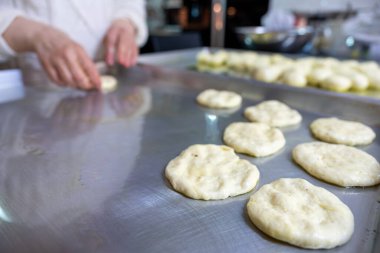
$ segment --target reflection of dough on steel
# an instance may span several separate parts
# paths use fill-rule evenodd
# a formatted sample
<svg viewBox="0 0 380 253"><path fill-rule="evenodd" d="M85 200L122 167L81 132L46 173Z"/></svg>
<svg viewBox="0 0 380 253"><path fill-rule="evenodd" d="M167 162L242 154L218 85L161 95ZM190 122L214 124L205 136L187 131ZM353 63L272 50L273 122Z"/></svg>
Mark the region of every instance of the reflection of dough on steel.
<svg viewBox="0 0 380 253"><path fill-rule="evenodd" d="M213 142L217 142L219 139L220 132L218 126L218 116L214 114L205 113L206 131L206 135L205 140L212 143Z"/></svg>
<svg viewBox="0 0 380 253"><path fill-rule="evenodd" d="M2 220L6 222L12 222L11 218L10 218L1 206L0 207L0 220Z"/></svg>
<svg viewBox="0 0 380 253"><path fill-rule="evenodd" d="M229 109L206 109L202 108L202 109L206 114L211 116L212 115L220 117L228 117L232 114L238 111L241 107L240 106L235 108Z"/></svg>
<svg viewBox="0 0 380 253"><path fill-rule="evenodd" d="M151 108L152 102L152 97L150 88L144 87L133 87L133 88L124 90L120 89L118 92L107 95L107 98L101 121L101 124L112 123L118 120L126 119L131 120L144 116Z"/></svg>

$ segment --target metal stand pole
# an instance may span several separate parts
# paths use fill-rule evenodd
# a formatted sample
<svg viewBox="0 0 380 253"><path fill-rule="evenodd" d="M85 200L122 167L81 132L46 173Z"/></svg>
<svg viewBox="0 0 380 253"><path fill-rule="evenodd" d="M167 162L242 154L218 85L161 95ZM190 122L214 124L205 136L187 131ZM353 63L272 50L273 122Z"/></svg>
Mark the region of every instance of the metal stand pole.
<svg viewBox="0 0 380 253"><path fill-rule="evenodd" d="M213 0L212 3L211 14L212 12L211 19L211 47L224 47L225 28L226 0Z"/></svg>

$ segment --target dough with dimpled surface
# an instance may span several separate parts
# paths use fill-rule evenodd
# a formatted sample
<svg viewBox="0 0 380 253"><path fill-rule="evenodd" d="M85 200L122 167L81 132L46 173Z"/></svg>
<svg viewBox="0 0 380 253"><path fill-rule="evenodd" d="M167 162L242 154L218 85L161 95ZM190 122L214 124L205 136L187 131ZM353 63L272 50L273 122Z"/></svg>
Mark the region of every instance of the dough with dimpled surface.
<svg viewBox="0 0 380 253"><path fill-rule="evenodd" d="M280 130L269 126L265 124L261 123L251 123L238 122L230 124L225 130L223 138L225 143L239 153L243 153L257 157L261 157L271 155L275 153L285 146L285 140L284 136Z"/></svg>
<svg viewBox="0 0 380 253"><path fill-rule="evenodd" d="M275 100L269 100L260 103L255 106L253 106L246 108L244 113L245 117L251 121L265 123L271 126L276 127L284 127L298 124L302 121L302 117L298 111L292 109L285 104L279 101Z"/></svg>
<svg viewBox="0 0 380 253"><path fill-rule="evenodd" d="M299 144L293 149L292 154L294 161L302 167L306 171L313 176L324 181L340 186L347 187L361 186L362 187L376 185L380 183L380 165L374 157L359 149L345 145L324 143L322 142L311 142L309 143Z"/></svg>
<svg viewBox="0 0 380 253"><path fill-rule="evenodd" d="M238 94L234 92L221 90L221 91L216 90L212 89L207 89L199 94L196 99L199 104L206 107L218 109L222 109L235 108L241 105L242 99L242 97Z"/></svg>
<svg viewBox="0 0 380 253"><path fill-rule="evenodd" d="M251 197L247 205L248 215L255 226L268 235L274 238L302 248L315 249L327 249L336 247L345 243L351 238L354 230L354 218L350 209L340 199L330 192L320 187L315 186L303 179L295 178L283 178L263 186L255 193Z"/></svg>
<svg viewBox="0 0 380 253"><path fill-rule="evenodd" d="M331 143L342 144L353 146L358 145L365 145L369 144L374 141L376 135L374 131L369 127L359 122L343 120L336 118L321 118L312 122L310 126L311 131L315 137L323 141Z"/></svg>
<svg viewBox="0 0 380 253"><path fill-rule="evenodd" d="M170 161L165 170L165 175L175 190L193 199L212 200L222 199L246 193L252 190L257 184L259 177L259 171L256 166L245 160L239 158L230 147L209 144L205 145L196 144L189 147L185 150L177 157Z"/></svg>

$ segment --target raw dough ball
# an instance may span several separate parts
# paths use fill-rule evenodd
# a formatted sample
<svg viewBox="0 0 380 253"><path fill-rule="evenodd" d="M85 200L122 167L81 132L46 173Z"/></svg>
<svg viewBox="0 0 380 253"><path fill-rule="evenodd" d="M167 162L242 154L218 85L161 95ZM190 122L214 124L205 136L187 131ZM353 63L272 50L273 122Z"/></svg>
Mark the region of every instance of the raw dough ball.
<svg viewBox="0 0 380 253"><path fill-rule="evenodd" d="M351 67L339 66L335 71L336 73L344 76L351 80L352 85L351 89L357 91L361 91L366 90L369 86L369 79L363 74Z"/></svg>
<svg viewBox="0 0 380 253"><path fill-rule="evenodd" d="M327 249L336 247L345 243L351 238L354 230L354 218L350 209L340 199L330 192L320 187L315 186L303 179L295 178L284 178L265 185L252 195L247 205L248 215L255 226L265 233L274 238L303 248L316 249Z"/></svg>
<svg viewBox="0 0 380 253"><path fill-rule="evenodd" d="M307 80L306 75L302 70L292 69L293 70L288 70L283 73L281 77L281 81L291 86L300 87L305 87L307 84Z"/></svg>
<svg viewBox="0 0 380 253"><path fill-rule="evenodd" d="M321 84L324 80L332 74L332 72L330 69L324 68L322 68L312 69L308 76L308 83L313 86L317 86Z"/></svg>
<svg viewBox="0 0 380 253"><path fill-rule="evenodd" d="M313 67L313 60L311 59L306 58L304 59L298 59L291 67L299 72L303 73L305 75L309 74Z"/></svg>
<svg viewBox="0 0 380 253"><path fill-rule="evenodd" d="M358 68L364 72L369 72L373 71L380 70L380 66L374 61L366 61L368 62L363 62L359 63L359 64Z"/></svg>
<svg viewBox="0 0 380 253"><path fill-rule="evenodd" d="M352 72L346 76L352 81L352 86L351 88L356 91L361 91L366 90L369 86L369 79L364 75L360 73L356 72Z"/></svg>
<svg viewBox="0 0 380 253"><path fill-rule="evenodd" d="M106 93L114 91L117 87L117 79L115 77L108 75L102 75L101 78L101 90Z"/></svg>
<svg viewBox="0 0 380 253"><path fill-rule="evenodd" d="M284 69L282 66L277 65L273 65L271 66L259 67L254 71L253 76L258 80L265 82L275 82L279 77Z"/></svg>
<svg viewBox="0 0 380 253"><path fill-rule="evenodd" d="M302 117L297 111L290 108L285 104L279 101L275 100L269 100L261 103L257 105L246 108L244 114L250 121L257 122L265 123L271 126L276 127L284 127L294 125L300 123L302 119Z"/></svg>
<svg viewBox="0 0 380 253"><path fill-rule="evenodd" d="M230 91L220 91L212 89L207 89L199 94L197 97L197 102L202 105L211 108L219 109L234 108L240 106L242 101L242 97L238 94Z"/></svg>
<svg viewBox="0 0 380 253"><path fill-rule="evenodd" d="M315 177L332 184L345 187L358 186L372 186L380 183L380 165L375 158L361 150L356 148L337 144L331 144L320 142L312 142L310 143L300 144L294 148L292 154L294 161L310 174Z"/></svg>
<svg viewBox="0 0 380 253"><path fill-rule="evenodd" d="M378 68L376 69L372 69L374 70L368 69L364 69L361 71L365 74L369 81L369 86L373 89L380 90L380 69Z"/></svg>
<svg viewBox="0 0 380 253"><path fill-rule="evenodd" d="M231 71L235 71L240 73L245 71L244 60L244 59L240 53L229 53L227 61L227 66Z"/></svg>
<svg viewBox="0 0 380 253"><path fill-rule="evenodd" d="M340 60L339 62L337 59L330 57L326 57L328 58L315 58L314 66L317 68L319 67L332 68L340 64Z"/></svg>
<svg viewBox="0 0 380 253"><path fill-rule="evenodd" d="M320 84L321 88L322 88L333 91L342 92L348 91L351 88L352 84L351 80L343 75L333 74L323 80Z"/></svg>
<svg viewBox="0 0 380 253"><path fill-rule="evenodd" d="M208 62L209 65L213 67L219 67L225 64L227 60L228 56L228 53L226 51L222 50L219 51L215 53L210 55Z"/></svg>
<svg viewBox="0 0 380 253"><path fill-rule="evenodd" d="M354 60L343 60L340 65L343 67L356 68L358 68L360 63L358 61Z"/></svg>
<svg viewBox="0 0 380 253"><path fill-rule="evenodd" d="M225 50L221 50L215 53L211 53L208 49L204 49L197 54L197 70L201 71L202 72L210 72L218 74L221 73L225 72L227 69L226 65L225 65L227 60L228 54Z"/></svg>
<svg viewBox="0 0 380 253"><path fill-rule="evenodd" d="M201 50L197 55L197 64L205 64L207 65L209 61L210 57L211 59L211 54L209 50L205 49Z"/></svg>
<svg viewBox="0 0 380 253"><path fill-rule="evenodd" d="M236 152L248 154L257 157L267 156L273 154L278 151L285 146L285 140L284 136L280 130L273 128L268 125L261 123L241 123L233 123L228 126L225 130L223 139L226 144L234 149Z"/></svg>
<svg viewBox="0 0 380 253"><path fill-rule="evenodd" d="M196 199L211 200L222 199L246 193L252 190L257 184L259 177L259 171L256 166L245 160L239 158L234 152L232 148L226 146L210 145L193 145L189 147L167 165L165 172L167 178L175 190L191 198Z"/></svg>
<svg viewBox="0 0 380 253"><path fill-rule="evenodd" d="M370 128L362 123L351 121L342 120L337 118L321 118L312 122L310 126L311 131L315 137L323 141L332 143L349 145L353 146L358 145L366 145L371 143L375 139L376 135L374 131Z"/></svg>
<svg viewBox="0 0 380 253"><path fill-rule="evenodd" d="M245 66L247 70L247 71L251 71L257 69L257 68L268 67L271 65L270 57L266 56L268 55L255 54L257 55L245 54L244 60L245 62Z"/></svg>

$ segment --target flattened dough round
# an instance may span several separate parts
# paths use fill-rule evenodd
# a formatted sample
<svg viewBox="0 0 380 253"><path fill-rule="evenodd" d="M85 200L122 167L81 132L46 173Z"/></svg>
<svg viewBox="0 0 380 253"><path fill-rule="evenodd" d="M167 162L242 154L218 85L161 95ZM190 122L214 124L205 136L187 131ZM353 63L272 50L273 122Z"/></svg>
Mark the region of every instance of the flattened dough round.
<svg viewBox="0 0 380 253"><path fill-rule="evenodd" d="M351 210L332 193L320 187L315 186L303 179L297 178L283 178L263 186L256 192L251 197L247 205L248 215L255 226L265 233L274 238L303 248L316 249L327 249L336 247L345 243L351 238L354 228L354 218Z"/></svg>
<svg viewBox="0 0 380 253"><path fill-rule="evenodd" d="M361 145L366 145L371 143L375 139L376 135L374 131L370 128L362 123L351 121L342 120L337 118L321 118L312 122L310 126L311 131L315 137L323 141L332 143L350 145L350 146Z"/></svg>
<svg viewBox="0 0 380 253"><path fill-rule="evenodd" d="M101 78L101 90L106 93L114 91L117 87L117 79L115 77L108 75L102 75Z"/></svg>
<svg viewBox="0 0 380 253"><path fill-rule="evenodd" d="M320 142L312 142L308 143L300 144L293 149L292 154L294 161L300 165L303 169L313 176L324 181L340 186L347 187L361 186L362 187L376 185L380 183L380 165L374 157L361 150L356 148L338 144L331 144Z"/></svg>
<svg viewBox="0 0 380 253"><path fill-rule="evenodd" d="M232 148L226 146L212 145L203 145L197 144L189 147L167 165L165 172L167 178L175 190L193 199L212 200L222 199L246 193L252 190L257 184L259 177L259 171L256 166L245 160L239 158L234 152Z"/></svg>
<svg viewBox="0 0 380 253"><path fill-rule="evenodd" d="M248 123L239 122L231 124L225 129L223 138L225 143L239 153L243 153L257 157L267 156L272 154L278 151L285 146L285 140L284 136L280 130L263 123Z"/></svg>
<svg viewBox="0 0 380 253"><path fill-rule="evenodd" d="M203 106L211 108L220 109L234 108L240 106L242 102L242 97L238 94L234 92L228 91L220 91L212 89L207 89L200 93L197 97L197 102Z"/></svg>
<svg viewBox="0 0 380 253"><path fill-rule="evenodd" d="M257 105L246 108L244 113L245 117L251 121L265 123L271 126L276 127L284 127L294 125L299 123L302 121L302 117L298 111L292 109L285 104L279 101L275 100L269 100L260 103Z"/></svg>

